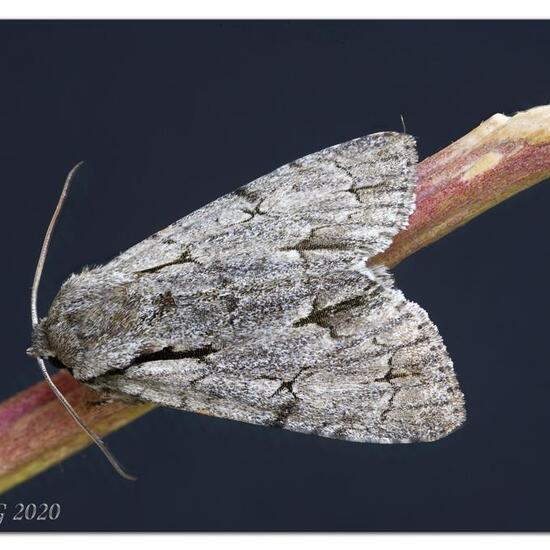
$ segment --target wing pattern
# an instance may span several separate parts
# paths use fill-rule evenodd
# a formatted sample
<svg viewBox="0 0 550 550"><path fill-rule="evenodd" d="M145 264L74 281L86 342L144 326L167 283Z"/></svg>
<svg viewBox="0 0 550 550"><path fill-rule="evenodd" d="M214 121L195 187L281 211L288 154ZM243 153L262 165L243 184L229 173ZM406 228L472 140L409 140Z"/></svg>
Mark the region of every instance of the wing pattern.
<svg viewBox="0 0 550 550"><path fill-rule="evenodd" d="M187 410L231 419L355 441L384 442L434 441L456 429L465 419L463 400L450 360L437 329L423 309L403 297L383 268L368 269L366 260L387 248L414 209L416 153L414 139L401 133L374 134L320 151L284 166L202 208L126 251L107 265L69 280L68 285L85 285L88 276L111 281L113 311L105 339L91 339L72 367L76 377L101 390Z"/></svg>

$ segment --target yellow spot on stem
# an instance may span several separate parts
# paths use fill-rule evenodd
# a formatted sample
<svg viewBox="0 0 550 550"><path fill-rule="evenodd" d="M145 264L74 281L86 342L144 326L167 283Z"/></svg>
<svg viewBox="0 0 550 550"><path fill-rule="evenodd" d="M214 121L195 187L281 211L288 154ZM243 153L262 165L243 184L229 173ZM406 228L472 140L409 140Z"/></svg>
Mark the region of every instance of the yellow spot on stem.
<svg viewBox="0 0 550 550"><path fill-rule="evenodd" d="M489 152L480 157L479 159L464 172L462 179L467 181L495 167L500 161L502 157L502 154L495 152Z"/></svg>

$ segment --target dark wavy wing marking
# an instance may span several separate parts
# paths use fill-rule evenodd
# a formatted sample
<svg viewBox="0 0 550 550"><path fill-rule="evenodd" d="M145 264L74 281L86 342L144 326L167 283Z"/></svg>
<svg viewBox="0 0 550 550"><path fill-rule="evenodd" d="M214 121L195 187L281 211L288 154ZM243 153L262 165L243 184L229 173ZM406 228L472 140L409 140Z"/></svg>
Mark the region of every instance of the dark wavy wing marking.
<svg viewBox="0 0 550 550"><path fill-rule="evenodd" d="M205 264L237 252L263 254L281 249L312 250L324 249L353 251L357 256L371 257L388 247L394 235L406 225L409 216L414 209L415 165L417 159L414 138L404 134L386 132L366 136L322 150L290 163L207 205L133 247L108 264L105 268L134 272L161 268L166 265L189 261Z"/></svg>

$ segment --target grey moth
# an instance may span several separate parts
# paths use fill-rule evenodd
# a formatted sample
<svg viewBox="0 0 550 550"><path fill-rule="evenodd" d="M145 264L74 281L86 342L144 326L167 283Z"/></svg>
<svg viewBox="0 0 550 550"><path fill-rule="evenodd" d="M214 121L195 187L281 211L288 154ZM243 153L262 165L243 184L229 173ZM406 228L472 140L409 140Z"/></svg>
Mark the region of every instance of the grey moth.
<svg viewBox="0 0 550 550"><path fill-rule="evenodd" d="M435 325L421 307L405 298L383 266L370 267L368 260L386 249L414 211L417 157L414 138L405 134L386 132L362 137L310 154L219 198L127 250L108 263L70 276L54 299L47 315L34 325L30 353L69 370L75 378L109 397L140 400L218 417L357 442L400 443L437 440L459 427L465 419L464 401L449 356Z"/></svg>

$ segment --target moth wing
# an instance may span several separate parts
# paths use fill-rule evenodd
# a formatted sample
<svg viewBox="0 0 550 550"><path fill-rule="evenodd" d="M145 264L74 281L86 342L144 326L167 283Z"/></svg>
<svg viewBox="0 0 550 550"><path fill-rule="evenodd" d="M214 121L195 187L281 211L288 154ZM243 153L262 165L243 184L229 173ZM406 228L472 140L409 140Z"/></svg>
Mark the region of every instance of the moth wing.
<svg viewBox="0 0 550 550"><path fill-rule="evenodd" d="M158 268L165 265L194 260L203 264L234 254L267 253L283 249L353 251L358 257L369 258L386 249L396 233L406 225L415 204L415 165L417 158L414 137L405 134L387 132L369 135L321 150L290 163L214 201L131 248L109 263L105 268L135 272Z"/></svg>
<svg viewBox="0 0 550 550"><path fill-rule="evenodd" d="M307 320L328 327L332 338L336 340L335 349L323 359L323 368L305 371L301 380L295 384L295 393L307 406L299 404L295 414L289 415L284 427L289 429L349 440L382 443L433 441L445 436L457 429L466 419L464 399L454 372L453 364L435 324L431 322L426 312L414 302L406 300L401 291L374 282L361 298L353 299L313 312Z"/></svg>
<svg viewBox="0 0 550 550"><path fill-rule="evenodd" d="M358 441L386 442L432 441L459 427L464 418L463 400L449 358L437 330L420 307L404 298L382 269L370 271L364 260L386 249L414 209L416 151L411 136L387 133L371 135L329 148L289 164L208 205L125 252L102 269L113 271L126 282L122 294L128 305L122 329L131 330L89 355L94 374L85 380L96 388L170 406L226 418ZM96 368L101 355L105 369Z"/></svg>
<svg viewBox="0 0 550 550"><path fill-rule="evenodd" d="M465 418L463 397L454 374L453 366L437 329L424 310L414 303L405 299L400 291L385 286L374 280L368 280L363 286L361 294L330 305L316 306L306 315L289 323L274 323L248 337L233 340L222 348L199 357L186 356L179 359L151 358L128 368L122 373L107 374L92 381L96 389L134 396L143 400L224 418L353 441L382 443L432 441L445 436L460 426Z"/></svg>

